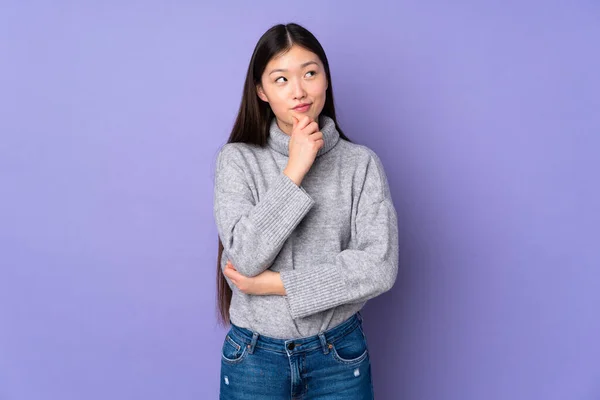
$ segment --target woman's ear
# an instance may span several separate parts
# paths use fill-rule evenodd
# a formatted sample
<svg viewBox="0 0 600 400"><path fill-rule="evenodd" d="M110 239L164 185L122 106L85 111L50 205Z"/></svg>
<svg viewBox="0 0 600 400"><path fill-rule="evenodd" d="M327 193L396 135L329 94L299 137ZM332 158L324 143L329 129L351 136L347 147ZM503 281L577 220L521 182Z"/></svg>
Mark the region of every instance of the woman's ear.
<svg viewBox="0 0 600 400"><path fill-rule="evenodd" d="M256 89L258 97L265 102L268 102L268 99L264 93L262 86L259 83L257 86L256 84Z"/></svg>

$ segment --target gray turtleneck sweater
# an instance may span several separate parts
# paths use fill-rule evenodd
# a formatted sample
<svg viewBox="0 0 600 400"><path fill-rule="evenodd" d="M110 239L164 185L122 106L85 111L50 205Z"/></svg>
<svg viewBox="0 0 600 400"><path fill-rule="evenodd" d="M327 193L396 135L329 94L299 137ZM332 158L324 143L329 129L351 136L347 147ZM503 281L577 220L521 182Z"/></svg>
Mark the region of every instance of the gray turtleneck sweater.
<svg viewBox="0 0 600 400"><path fill-rule="evenodd" d="M318 152L315 161L299 187L283 173L288 161L290 137L280 130L274 118L270 126L268 144L264 147L242 143L226 143L218 152L214 191L214 216L219 236L224 247L221 264L223 270L228 259L239 272L247 276L255 276L268 269L279 272L287 295L245 295L227 279L233 291L230 313L232 323L270 337L290 339L314 335L338 325L363 307L366 301L390 289L395 282L398 266L398 234L397 217L382 164L377 155L367 147L341 139L332 118L320 115L319 126L324 138L324 145Z"/></svg>

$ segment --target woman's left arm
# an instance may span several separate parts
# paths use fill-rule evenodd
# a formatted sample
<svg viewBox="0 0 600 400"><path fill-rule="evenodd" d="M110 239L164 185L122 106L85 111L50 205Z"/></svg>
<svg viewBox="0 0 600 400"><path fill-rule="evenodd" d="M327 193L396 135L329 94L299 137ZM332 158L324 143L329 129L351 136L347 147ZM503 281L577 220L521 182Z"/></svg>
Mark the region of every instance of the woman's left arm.
<svg viewBox="0 0 600 400"><path fill-rule="evenodd" d="M286 296L293 318L300 318L344 304L364 302L391 289L397 277L399 256L398 239L398 220L382 163L375 153L371 151L370 165L368 166L364 185L357 204L356 227L356 237L353 245L337 254L333 262L313 265L280 272L280 276L287 294Z"/></svg>
<svg viewBox="0 0 600 400"><path fill-rule="evenodd" d="M285 295L289 305L293 318L304 317L342 304L362 302L375 297L391 289L396 280L398 268L398 229L397 216L390 193L387 179L380 160L375 153L372 153L371 164L367 170L366 181L357 206L356 229L356 244L351 248L345 249L337 255L334 262L278 272L267 270L255 277L249 278L240 274L232 267L226 268L225 273L242 292L259 295L274 294Z"/></svg>
<svg viewBox="0 0 600 400"><path fill-rule="evenodd" d="M256 276L250 277L243 275L235 269L235 268L228 259L223 274L229 278L236 287L242 292L246 294L261 295L287 295L280 276L280 273L268 269Z"/></svg>

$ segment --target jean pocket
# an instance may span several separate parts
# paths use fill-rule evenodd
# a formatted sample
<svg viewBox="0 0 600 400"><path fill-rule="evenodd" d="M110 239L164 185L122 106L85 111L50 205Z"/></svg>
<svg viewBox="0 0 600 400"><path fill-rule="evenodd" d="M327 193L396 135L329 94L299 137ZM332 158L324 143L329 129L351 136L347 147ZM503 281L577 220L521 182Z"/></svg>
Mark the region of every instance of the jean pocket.
<svg viewBox="0 0 600 400"><path fill-rule="evenodd" d="M232 364L241 362L245 357L247 353L247 347L244 342L233 338L229 332L225 338L222 348L221 356L224 362Z"/></svg>
<svg viewBox="0 0 600 400"><path fill-rule="evenodd" d="M332 342L331 353L336 361L343 364L356 364L361 362L368 358L368 348L366 338L360 326L357 327L344 336Z"/></svg>

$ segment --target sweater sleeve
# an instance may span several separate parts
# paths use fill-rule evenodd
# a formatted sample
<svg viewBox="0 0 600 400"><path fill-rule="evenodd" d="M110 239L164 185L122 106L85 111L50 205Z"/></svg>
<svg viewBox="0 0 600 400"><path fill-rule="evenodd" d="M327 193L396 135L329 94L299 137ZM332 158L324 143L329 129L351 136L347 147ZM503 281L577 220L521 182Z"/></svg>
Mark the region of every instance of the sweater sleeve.
<svg viewBox="0 0 600 400"><path fill-rule="evenodd" d="M214 199L214 216L219 236L224 248L224 252L238 272L249 277L255 276L269 268L288 237L314 204L314 201L303 188L296 185L288 176L281 172L274 178L266 192L259 201L255 201L252 187L245 175L244 158L240 150L231 144L225 144L218 155L215 176Z"/></svg>
<svg viewBox="0 0 600 400"><path fill-rule="evenodd" d="M307 266L299 269L281 271L280 276L287 293L285 297L293 318L301 318L342 304L363 302L375 297L391 289L396 279L398 268L398 227L397 216L389 190L387 179L380 161L375 153L371 151L371 159L367 169L365 181L358 201L355 232L356 238L349 247L336 255L333 262Z"/></svg>

